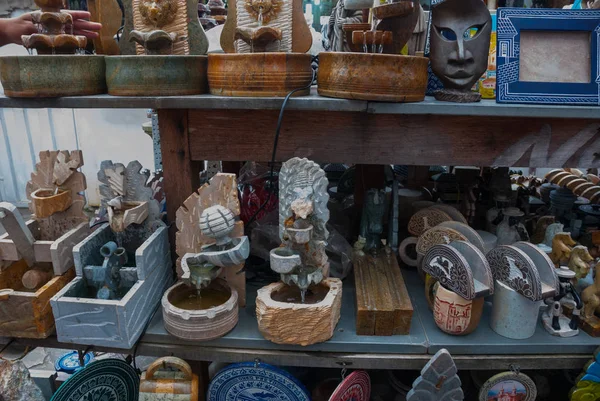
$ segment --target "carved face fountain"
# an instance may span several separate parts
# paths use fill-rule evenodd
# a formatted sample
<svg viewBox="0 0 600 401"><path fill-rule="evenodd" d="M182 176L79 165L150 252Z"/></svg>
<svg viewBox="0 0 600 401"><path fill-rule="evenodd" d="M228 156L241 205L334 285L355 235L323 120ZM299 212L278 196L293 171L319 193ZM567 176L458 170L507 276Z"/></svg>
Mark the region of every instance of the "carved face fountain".
<svg viewBox="0 0 600 401"><path fill-rule="evenodd" d="M432 24L430 44L431 54L431 66L433 71L443 83L446 88L435 93L436 99L440 100L458 102L475 102L481 99L480 94L469 91L474 83L480 78L487 68L491 30L491 16L485 4L479 0L447 0L435 6L432 11Z"/></svg>
<svg viewBox="0 0 600 401"><path fill-rule="evenodd" d="M130 34L130 41L134 41L143 47L146 54L158 54L165 55L172 54L174 45L177 39L181 36L179 32L169 31L177 16L179 8L177 0L139 0L137 10L139 14L139 19L144 28L141 30L132 30Z"/></svg>

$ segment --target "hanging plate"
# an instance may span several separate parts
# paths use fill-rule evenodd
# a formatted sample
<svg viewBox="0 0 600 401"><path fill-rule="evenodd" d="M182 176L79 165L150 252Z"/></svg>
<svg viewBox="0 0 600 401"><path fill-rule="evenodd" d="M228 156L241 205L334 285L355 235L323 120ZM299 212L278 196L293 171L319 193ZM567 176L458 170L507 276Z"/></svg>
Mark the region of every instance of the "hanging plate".
<svg viewBox="0 0 600 401"><path fill-rule="evenodd" d="M77 371L82 368L80 365L78 351L71 351L61 356L55 363L55 367L56 371L60 371L71 374ZM84 356L84 366L86 366L90 363L93 358L93 354L87 352Z"/></svg>
<svg viewBox="0 0 600 401"><path fill-rule="evenodd" d="M219 372L210 383L207 397L209 401L257 401L261 400L278 401L310 401L309 393L300 382L286 371L264 363L245 362L230 365Z"/></svg>
<svg viewBox="0 0 600 401"><path fill-rule="evenodd" d="M485 382L481 388L479 395L479 401L511 401L515 400L524 401L535 401L537 394L537 389L533 381L526 374L510 371L506 371L493 376Z"/></svg>
<svg viewBox="0 0 600 401"><path fill-rule="evenodd" d="M370 378L367 372L363 371L355 371L346 377L338 386L329 399L329 401L369 401L371 389Z"/></svg>
<svg viewBox="0 0 600 401"><path fill-rule="evenodd" d="M50 401L80 401L99 400L122 401L138 401L140 379L135 369L125 362L119 359L106 359L102 360L96 360L77 372L62 385L52 397Z"/></svg>

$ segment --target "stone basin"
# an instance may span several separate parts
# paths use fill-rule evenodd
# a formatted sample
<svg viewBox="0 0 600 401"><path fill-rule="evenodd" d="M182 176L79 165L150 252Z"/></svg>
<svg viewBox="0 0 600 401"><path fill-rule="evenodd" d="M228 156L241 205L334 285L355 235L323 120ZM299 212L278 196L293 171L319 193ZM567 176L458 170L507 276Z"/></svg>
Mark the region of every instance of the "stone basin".
<svg viewBox="0 0 600 401"><path fill-rule="evenodd" d="M330 97L374 101L403 102L416 102L424 100L427 84L427 72L428 58L423 57L385 54L328 52L323 52L319 54L318 91L319 95Z"/></svg>
<svg viewBox="0 0 600 401"><path fill-rule="evenodd" d="M282 274L288 274L292 272L296 267L301 265L301 258L299 254L288 248L280 247L279 248L275 248L270 251L270 265L271 269L277 273Z"/></svg>
<svg viewBox="0 0 600 401"><path fill-rule="evenodd" d="M147 55L141 56L132 55L128 56L106 56L106 80L108 87L108 94L116 96L170 96L204 94L207 89L207 56L197 55Z"/></svg>
<svg viewBox="0 0 600 401"><path fill-rule="evenodd" d="M310 85L312 79L311 54L301 53L265 52L267 53L221 54L208 54L208 78L210 93L214 95L231 96L252 96L263 97L272 96L285 97L291 90ZM294 96L309 95L310 87L305 90L295 92Z"/></svg>
<svg viewBox="0 0 600 401"><path fill-rule="evenodd" d="M166 291L162 298L162 306L163 318L166 330L174 336L185 340L206 341L221 337L233 329L238 322L238 295L236 290L228 286L224 280L218 279L211 283L209 289L226 292L230 294L224 303L205 309L185 309L175 306L184 298L190 296L196 290L180 281Z"/></svg>
<svg viewBox="0 0 600 401"><path fill-rule="evenodd" d="M6 97L54 97L92 95L106 93L105 68L104 56L80 55L25 55L23 56L6 56L0 57L0 78Z"/></svg>
<svg viewBox="0 0 600 401"><path fill-rule="evenodd" d="M48 217L56 213L64 211L68 209L72 202L71 192L60 189L56 192L52 189L39 189L31 193L31 197L33 204L35 217L42 218Z"/></svg>

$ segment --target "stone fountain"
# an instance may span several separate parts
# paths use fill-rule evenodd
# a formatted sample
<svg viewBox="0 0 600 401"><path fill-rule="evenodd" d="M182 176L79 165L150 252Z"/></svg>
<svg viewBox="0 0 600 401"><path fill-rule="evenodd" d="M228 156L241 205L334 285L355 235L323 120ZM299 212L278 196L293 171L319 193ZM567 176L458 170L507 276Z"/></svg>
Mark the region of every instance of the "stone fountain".
<svg viewBox="0 0 600 401"><path fill-rule="evenodd" d="M176 245L177 253L182 256L178 259L178 273L180 281L166 291L162 299L163 318L167 331L177 337L188 340L203 341L214 339L224 335L234 328L238 320L238 306L245 306L245 275L242 270L250 249L248 237L244 235L244 223L239 219L240 207L237 191L237 182L234 174L218 173L186 200L176 213L177 225Z"/></svg>
<svg viewBox="0 0 600 401"><path fill-rule="evenodd" d="M162 219L159 204L154 195L154 191L148 182L149 174L137 160L126 165L103 160L98 176L100 184L101 208L109 222L100 226L73 248L76 277L50 300L56 323L57 338L62 342L130 349L134 345L159 302L164 291L172 282L172 265L167 228Z"/></svg>
<svg viewBox="0 0 600 401"><path fill-rule="evenodd" d="M37 28L38 33L22 36L22 42L31 55L36 51L37 57L21 56L4 56L0 58L0 78L6 95L10 97L52 97L100 94L106 92L104 56L84 55L87 42L87 37L73 35L73 18L68 12L62 11L63 5L63 0L35 0L36 5L42 9L32 13L32 20Z"/></svg>
<svg viewBox="0 0 600 401"><path fill-rule="evenodd" d="M198 18L198 0L124 0L125 24L122 37L119 43L122 55L106 57L106 77L109 94L124 96L150 96L189 95L205 93L207 88L206 77L208 41Z"/></svg>
<svg viewBox="0 0 600 401"><path fill-rule="evenodd" d="M259 289L256 301L256 313L260 332L266 339L279 344L298 344L303 346L326 341L331 338L340 316L342 292L342 282L336 278L329 278L329 264L325 249L329 233L326 227L329 216L328 204L329 196L327 191L328 181L323 170L315 163L306 159L293 158L283 164L279 177L280 188L279 199L279 229L282 245L270 252L271 269L281 275L281 281Z"/></svg>
<svg viewBox="0 0 600 401"><path fill-rule="evenodd" d="M27 185L27 193L31 202L30 209L33 214L31 220L25 222L17 208L10 203L0 202L0 225L6 230L6 234L0 236L0 336L9 337L44 338L53 333L55 324L49 300L75 277L74 261L72 251L74 246L89 234L88 218L83 211L85 200L81 194L86 188L85 176L77 170L83 165L82 151L43 151L39 154L40 159Z"/></svg>
<svg viewBox="0 0 600 401"><path fill-rule="evenodd" d="M350 52L341 51L325 52L319 54L318 91L320 95L331 97L377 101L406 102L424 101L427 81L427 58L413 55L400 55L401 51L413 35L419 19L423 17L423 10L417 0L401 0L374 6L371 0L355 0L344 3L345 10L362 9L371 9L373 17L371 24L363 16L363 23L343 24L343 31L338 34L347 43L340 50L350 48ZM337 19L337 13L331 16Z"/></svg>
<svg viewBox="0 0 600 401"><path fill-rule="evenodd" d="M211 94L230 96L284 96L292 90L310 85L312 77L311 55L306 53L311 47L312 37L302 11L302 0L233 0L228 3L228 15L220 38L221 46L227 54L209 54L208 79ZM296 92L296 95L307 95L310 90Z"/></svg>

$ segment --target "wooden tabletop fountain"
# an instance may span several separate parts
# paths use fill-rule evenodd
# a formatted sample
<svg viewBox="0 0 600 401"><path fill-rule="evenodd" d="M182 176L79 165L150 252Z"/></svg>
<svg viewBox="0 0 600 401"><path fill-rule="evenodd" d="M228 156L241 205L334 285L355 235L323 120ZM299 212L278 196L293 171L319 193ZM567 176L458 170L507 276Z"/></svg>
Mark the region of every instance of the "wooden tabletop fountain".
<svg viewBox="0 0 600 401"><path fill-rule="evenodd" d="M165 290L172 282L171 261L167 227L162 220L158 201L154 198L154 192L148 183L149 174L137 160L126 165L103 160L98 176L100 183L101 207L108 220L74 247L73 252L77 277L51 299L59 342L94 345L129 349L135 344Z"/></svg>
<svg viewBox="0 0 600 401"><path fill-rule="evenodd" d="M245 275L242 271L246 259L249 255L250 247L248 237L244 235L244 223L239 219L240 207L237 190L237 181L234 174L217 173L209 182L191 195L177 211L176 218L178 231L176 235L176 249L180 257L177 262L180 281L166 291L162 299L163 318L167 331L177 337L189 340L204 341L220 337L224 335L234 328L238 320L238 306L245 306Z"/></svg>
<svg viewBox="0 0 600 401"><path fill-rule="evenodd" d="M106 92L104 56L84 55L87 42L87 37L73 35L73 17L67 12L60 10L64 7L63 0L35 0L36 5L42 9L31 14L32 21L38 29L38 33L22 36L22 42L31 55L36 51L36 56L0 56L0 77L6 96L13 97L52 97L100 94Z"/></svg>
<svg viewBox="0 0 600 401"><path fill-rule="evenodd" d="M315 163L306 159L293 158L283 164L279 177L279 233L283 245L270 251L271 269L281 275L281 281L266 286L258 290L256 302L256 314L260 331L266 339L279 344L298 344L304 346L325 341L331 338L340 316L342 289L341 279L329 278L329 264L325 249L329 233L326 227L329 216L328 204L329 196L327 191L328 181L323 170Z"/></svg>
<svg viewBox="0 0 600 401"><path fill-rule="evenodd" d="M348 45L340 49L350 48L350 52L339 51L325 52L319 54L318 91L320 95L331 97L377 101L406 102L424 101L427 82L427 58L413 55L400 55L401 50L411 38L419 19L423 12L417 0L401 0L375 6L371 0L361 1L346 1L344 8L349 9L371 9L372 17L371 23L366 17L368 13L363 13L363 22L343 25L345 40ZM332 18L337 17L335 13Z"/></svg>
<svg viewBox="0 0 600 401"><path fill-rule="evenodd" d="M49 304L51 298L73 279L74 275L73 247L89 234L88 218L83 211L85 200L81 194L86 188L85 176L77 170L83 165L82 151L44 151L40 153L40 162L36 164L36 169L27 185L27 193L30 200L30 209L33 214L32 219L25 223L18 209L9 203L4 202L0 203L0 223L7 232L0 239L0 336L12 337L45 338L54 332L54 318Z"/></svg>
<svg viewBox="0 0 600 401"><path fill-rule="evenodd" d="M228 15L220 39L222 47L226 54L209 54L208 77L211 94L230 96L284 96L292 90L309 85L312 78L311 55L305 53L311 48L312 38L303 13L301 0L233 0L228 3ZM295 93L295 95L308 95L309 89Z"/></svg>
<svg viewBox="0 0 600 401"><path fill-rule="evenodd" d="M189 95L205 93L207 89L206 77L208 41L197 16L198 8L198 0L124 0L125 24L120 42L121 56L106 56L106 78L109 94L124 96L160 96Z"/></svg>

